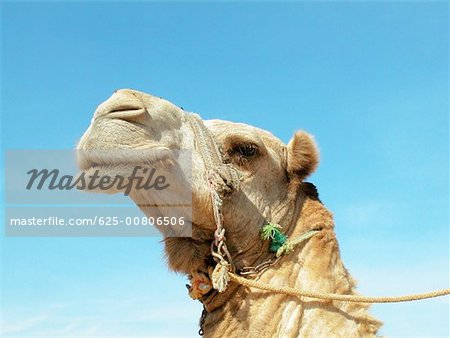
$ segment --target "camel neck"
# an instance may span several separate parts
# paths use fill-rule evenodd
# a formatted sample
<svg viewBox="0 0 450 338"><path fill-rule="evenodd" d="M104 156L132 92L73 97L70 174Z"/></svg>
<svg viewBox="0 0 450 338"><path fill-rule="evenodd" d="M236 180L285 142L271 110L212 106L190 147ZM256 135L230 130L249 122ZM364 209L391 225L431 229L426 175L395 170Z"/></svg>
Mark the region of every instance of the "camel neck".
<svg viewBox="0 0 450 338"><path fill-rule="evenodd" d="M237 273L251 266L256 266L264 262L275 261L275 254L269 250L269 241L260 240L258 233L257 242L248 251L244 250L234 253L233 258ZM275 217L270 221L282 224L285 231L288 236L295 227L296 219L298 218L304 199L304 195L297 191L295 199L285 199L274 211ZM201 300L207 312L211 312L224 305L231 299L238 288L238 285L231 283L223 294L215 291L203 300ZM227 233L227 237L233 242L236 236L232 233ZM278 212L278 210L283 210L283 213Z"/></svg>
<svg viewBox="0 0 450 338"><path fill-rule="evenodd" d="M368 305L337 302L329 302L298 298L286 295L269 293L232 284L233 288L226 302L222 306L207 314L204 324L204 331L206 337L227 336L248 336L271 337L275 336L290 337L375 336L380 323L368 315ZM331 292L345 294L354 294L355 283L343 265L333 229L332 214L318 201L307 197L301 204L301 210L290 235L297 236L306 230L320 226L324 229L305 243L295 248L294 252L286 256L276 265L266 270L257 277L259 281L276 286L287 286L319 292Z"/></svg>

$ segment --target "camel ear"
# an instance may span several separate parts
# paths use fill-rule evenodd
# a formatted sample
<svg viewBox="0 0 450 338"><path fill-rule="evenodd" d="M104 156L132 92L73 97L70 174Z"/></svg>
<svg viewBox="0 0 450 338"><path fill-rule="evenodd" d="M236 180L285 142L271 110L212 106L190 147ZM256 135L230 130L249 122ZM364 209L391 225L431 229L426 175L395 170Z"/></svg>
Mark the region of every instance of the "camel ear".
<svg viewBox="0 0 450 338"><path fill-rule="evenodd" d="M297 131L287 146L287 171L290 178L295 179L303 180L316 170L319 160L319 153L318 148L312 136L304 131Z"/></svg>

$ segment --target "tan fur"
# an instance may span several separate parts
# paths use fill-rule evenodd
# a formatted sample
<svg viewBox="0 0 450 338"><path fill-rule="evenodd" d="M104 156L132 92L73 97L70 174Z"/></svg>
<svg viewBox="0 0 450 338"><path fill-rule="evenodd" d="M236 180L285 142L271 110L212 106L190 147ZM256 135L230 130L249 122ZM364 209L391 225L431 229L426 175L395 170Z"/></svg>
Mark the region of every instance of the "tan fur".
<svg viewBox="0 0 450 338"><path fill-rule="evenodd" d="M317 147L312 137L303 131L297 132L287 146L268 132L251 126L219 120L205 121L206 126L214 136L226 161L236 168L243 177L241 185L223 205L227 244L237 269L263 262L274 255L268 251L268 243L260 239L260 227L268 221L282 225L289 236L297 236L311 229L322 228L321 232L258 277L260 281L280 286L296 287L318 292L355 293L355 283L344 266L340 256L331 213L320 202L315 187L302 181L317 168L319 157ZM169 149L192 149L192 179L193 229L192 238L166 238L164 242L168 266L175 271L187 274L197 271L205 272L212 263L209 250L215 228L211 204L205 178L205 166L201 155L194 146L196 137L187 125L185 114L181 109L162 99L131 90L120 90L99 107L89 128L79 143L79 149L106 148L138 148L165 147ZM225 293L211 296L203 300L208 312L204 328L206 337L369 337L375 335L381 323L369 316L368 306L359 304L318 301L268 293L231 284ZM258 150L257 156L242 156L242 145L250 145ZM82 163L90 161L85 158Z"/></svg>

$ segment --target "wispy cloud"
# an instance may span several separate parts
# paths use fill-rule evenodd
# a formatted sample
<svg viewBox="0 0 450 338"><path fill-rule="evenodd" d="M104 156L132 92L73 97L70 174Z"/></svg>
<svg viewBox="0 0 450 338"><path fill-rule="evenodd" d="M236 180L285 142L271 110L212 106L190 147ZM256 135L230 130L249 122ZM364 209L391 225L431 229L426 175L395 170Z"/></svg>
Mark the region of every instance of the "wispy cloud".
<svg viewBox="0 0 450 338"><path fill-rule="evenodd" d="M30 317L26 316L16 317L12 316L12 317L5 315L5 309L2 315L2 320L0 333L4 336L19 334L22 334L46 322L51 318L46 314L36 314Z"/></svg>
<svg viewBox="0 0 450 338"><path fill-rule="evenodd" d="M121 299L117 300L106 300L89 304L72 303L62 304L56 304L37 310L33 313L25 309L5 309L2 324L1 335L5 337L49 337L53 336L62 337L123 337L128 336L149 337L169 335L190 336L194 335L198 329L196 324L201 310L195 312L196 308L192 303L182 302L175 304L168 304L161 306L153 305L149 299ZM83 315L83 306L89 314Z"/></svg>
<svg viewBox="0 0 450 338"><path fill-rule="evenodd" d="M346 226L357 227L362 227L370 225L375 221L380 219L387 211L392 208L392 204L387 202L379 201L364 201L360 203L355 203L344 207L338 210L339 220L343 222L341 223Z"/></svg>
<svg viewBox="0 0 450 338"><path fill-rule="evenodd" d="M402 265L384 261L375 267L361 264L352 266L351 271L359 281L358 291L363 294L374 296L395 296L418 293L422 293L438 289L447 288L449 284L448 256L420 263L414 262L406 262ZM435 337L442 336L448 337L449 331L449 300L447 296L433 299L411 302L391 304L377 304L372 306L374 315L385 323L382 332L391 336L399 336ZM416 321L423 321L428 325L416 326L410 324Z"/></svg>

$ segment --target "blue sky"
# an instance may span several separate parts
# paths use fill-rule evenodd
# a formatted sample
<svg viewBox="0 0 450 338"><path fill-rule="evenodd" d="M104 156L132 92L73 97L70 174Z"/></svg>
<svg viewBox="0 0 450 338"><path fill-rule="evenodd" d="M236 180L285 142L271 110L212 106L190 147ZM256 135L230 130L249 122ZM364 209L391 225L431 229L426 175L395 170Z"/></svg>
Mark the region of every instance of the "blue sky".
<svg viewBox="0 0 450 338"><path fill-rule="evenodd" d="M315 135L321 149L321 165L311 179L318 187L322 200L334 213L341 251L346 265L359 283L359 292L370 295L402 294L446 287L449 281L449 101L448 47L449 7L447 2L335 2L239 3L178 2L164 3L142 2L1 2L1 81L2 143L4 149L71 149L88 126L95 107L116 89L129 87L161 96L206 118L217 118L248 123L268 130L287 142L295 130L304 129ZM195 336L201 306L189 299L184 288L185 279L169 272L163 263L160 238L2 238L2 326L4 335L15 336ZM373 313L385 323L382 333L388 336L449 336L449 304L447 298L410 304L373 306Z"/></svg>

